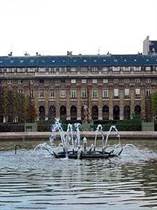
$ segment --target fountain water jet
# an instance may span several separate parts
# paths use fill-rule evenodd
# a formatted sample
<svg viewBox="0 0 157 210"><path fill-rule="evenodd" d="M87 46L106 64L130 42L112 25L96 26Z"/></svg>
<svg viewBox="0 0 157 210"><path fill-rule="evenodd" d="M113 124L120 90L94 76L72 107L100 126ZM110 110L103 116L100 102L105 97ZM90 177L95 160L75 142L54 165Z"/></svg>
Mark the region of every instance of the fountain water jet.
<svg viewBox="0 0 157 210"><path fill-rule="evenodd" d="M101 134L102 138L102 147L104 147L104 134L102 129L102 125L100 124L99 124L96 129L95 134L94 146L96 149L97 143L97 137L99 133Z"/></svg>
<svg viewBox="0 0 157 210"><path fill-rule="evenodd" d="M113 147L109 149L107 145L109 136L114 133L118 136L119 140L119 146L120 144L120 136L118 131L115 126L111 126L106 136L106 141L105 139L105 135L103 131L102 126L101 124L98 125L96 130L95 133L94 145L92 144L89 148L88 150L87 145L87 141L86 137L84 137L82 143L81 141L80 128L81 124L80 123L76 123L73 125L68 123L67 130L65 133L64 131L61 124L57 118L55 122L51 127L51 131L50 142L52 150L50 152L50 145L44 145L39 147L42 148L46 150L56 158L63 158L67 157L70 159L85 159L100 158L107 159L112 157L116 157L120 155L123 149L121 149L119 153L114 151L118 148L118 146L113 148ZM53 149L54 142L56 138L56 132L59 132L59 135L61 139L61 144L63 148L63 151L55 152ZM101 134L102 140L102 150L99 150L95 147L97 147L97 138L99 134ZM108 151L105 150L108 148Z"/></svg>

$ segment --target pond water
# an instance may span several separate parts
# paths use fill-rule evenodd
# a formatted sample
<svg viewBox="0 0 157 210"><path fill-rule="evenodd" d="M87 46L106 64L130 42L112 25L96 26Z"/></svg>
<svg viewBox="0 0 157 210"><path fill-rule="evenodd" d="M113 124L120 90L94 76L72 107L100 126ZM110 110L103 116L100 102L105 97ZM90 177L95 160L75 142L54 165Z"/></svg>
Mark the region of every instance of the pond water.
<svg viewBox="0 0 157 210"><path fill-rule="evenodd" d="M6 142L0 143L0 209L5 210L25 210L29 209L58 210L100 210L104 209L111 210L144 210L157 209L157 140L152 141L148 140L146 141L121 142L124 143L133 143L136 147L129 147L122 153L120 158L114 158L110 160L79 160L55 159L44 150L34 151L34 147L40 142L21 143L22 147L15 155L14 146L17 142Z"/></svg>

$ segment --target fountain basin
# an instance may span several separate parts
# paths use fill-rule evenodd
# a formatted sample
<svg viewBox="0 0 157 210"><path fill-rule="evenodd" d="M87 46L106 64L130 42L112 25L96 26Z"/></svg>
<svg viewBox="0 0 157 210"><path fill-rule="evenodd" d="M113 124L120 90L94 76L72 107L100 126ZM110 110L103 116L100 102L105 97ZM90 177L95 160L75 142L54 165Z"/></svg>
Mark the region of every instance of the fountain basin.
<svg viewBox="0 0 157 210"><path fill-rule="evenodd" d="M117 154L114 154L112 149L112 151L111 152L97 151L85 151L87 152L80 151L82 152L76 151L68 151L67 153L63 151L64 152L60 152L56 153L54 151L54 157L57 158L64 158L68 157L70 159L108 159L112 158L117 157L121 154L122 150Z"/></svg>

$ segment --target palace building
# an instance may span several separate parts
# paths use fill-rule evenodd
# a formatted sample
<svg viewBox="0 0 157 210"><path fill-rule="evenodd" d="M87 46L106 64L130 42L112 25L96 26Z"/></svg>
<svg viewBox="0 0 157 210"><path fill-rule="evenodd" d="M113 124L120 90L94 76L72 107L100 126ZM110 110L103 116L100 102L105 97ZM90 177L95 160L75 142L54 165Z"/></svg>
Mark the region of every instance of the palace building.
<svg viewBox="0 0 157 210"><path fill-rule="evenodd" d="M157 91L157 55L153 49L153 53L149 52L149 42L147 37L147 43L145 42L145 53L120 55L113 55L109 54L105 55L74 55L70 52L65 56L42 56L37 54L36 56L26 56L18 57L10 55L0 57L0 82L1 86L16 89L21 93L30 94L35 103L36 110L38 115L37 119L45 119L45 120L57 118L74 121L84 120L85 116L85 111L88 110L88 120L120 120L132 118L133 114L138 114L143 120L151 120L152 116L151 105L151 94Z"/></svg>

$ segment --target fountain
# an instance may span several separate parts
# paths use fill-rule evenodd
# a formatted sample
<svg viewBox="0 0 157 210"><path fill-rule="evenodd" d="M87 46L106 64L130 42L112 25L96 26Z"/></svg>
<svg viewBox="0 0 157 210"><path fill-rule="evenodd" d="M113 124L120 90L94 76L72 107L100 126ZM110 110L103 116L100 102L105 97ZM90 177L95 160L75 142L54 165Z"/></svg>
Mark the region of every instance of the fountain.
<svg viewBox="0 0 157 210"><path fill-rule="evenodd" d="M50 144L51 145L47 144L38 145L37 148L45 149L46 150L52 155L56 158L60 158L79 159L88 159L99 158L108 159L113 157L117 157L122 153L123 149L120 142L120 135L116 127L112 125L106 135L106 140L105 138L105 134L103 131L102 125L100 124L96 127L94 143L87 147L87 138L85 137L84 136L81 142L80 129L81 124L80 123L76 123L73 125L68 123L67 130L65 133L64 131L61 124L57 118L55 122L51 127L51 134L49 138L50 142ZM119 143L113 146L108 145L108 140L110 135L113 135L119 138ZM57 151L57 153L54 149L55 147L54 140L55 142L57 135L56 137L57 132L58 132L61 142L58 147L62 146L62 151ZM97 143L98 137L100 135L102 139L102 143L101 147L97 147Z"/></svg>
<svg viewBox="0 0 157 210"><path fill-rule="evenodd" d="M61 131L68 145L68 149L67 158L56 159L54 155L54 151L58 155L63 151L62 138L60 137L58 127L63 126L57 122L51 127L52 131L50 138L50 142L38 145L38 151L34 151L34 146L39 142L18 142L17 146L14 142L1 142L0 161L1 190L0 195L0 209L10 209L14 210L21 209L43 209L48 210L52 209L59 210L67 210L74 207L77 209L108 209L112 210L119 209L134 209L139 210L144 209L144 205L149 207L145 209L152 209L152 205L156 208L156 198L157 190L156 186L157 180L156 176L157 158L157 141L141 141L134 140L135 145L131 145L131 141L126 140L126 144L120 147L120 136L116 130L112 127L111 131L104 132L101 125L95 130L94 137L96 137L96 147L94 147L95 143L95 139L90 140L80 134L80 147L77 146L79 135L80 126L75 126L75 124L67 125L67 130ZM113 154L118 154L123 146L123 152L118 157L106 154L106 160L102 152L103 144L105 151L110 152L114 149ZM76 160L70 160L70 155L74 149ZM110 141L112 135L114 141ZM16 150L14 155L14 145ZM84 158L86 160L79 160Z"/></svg>

